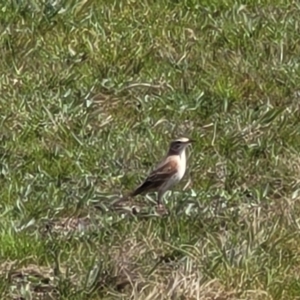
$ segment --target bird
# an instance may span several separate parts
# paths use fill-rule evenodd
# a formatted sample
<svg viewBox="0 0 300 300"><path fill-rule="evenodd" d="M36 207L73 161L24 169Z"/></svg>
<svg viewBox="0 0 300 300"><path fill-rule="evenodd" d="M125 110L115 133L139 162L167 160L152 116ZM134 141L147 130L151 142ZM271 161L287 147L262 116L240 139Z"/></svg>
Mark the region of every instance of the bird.
<svg viewBox="0 0 300 300"><path fill-rule="evenodd" d="M167 154L162 160L139 186L126 196L119 200L125 200L130 197L134 197L141 194L145 194L153 191L157 192L157 201L158 207L162 207L163 198L166 192L169 190L182 179L185 173L186 169L186 150L187 146L196 141L185 137L181 137L170 142L169 148Z"/></svg>

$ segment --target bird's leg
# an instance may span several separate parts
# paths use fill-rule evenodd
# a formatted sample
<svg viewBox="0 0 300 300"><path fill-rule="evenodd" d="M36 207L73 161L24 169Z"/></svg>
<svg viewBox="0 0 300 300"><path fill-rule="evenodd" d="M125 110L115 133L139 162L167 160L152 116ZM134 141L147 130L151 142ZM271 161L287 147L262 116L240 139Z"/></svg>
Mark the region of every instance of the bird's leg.
<svg viewBox="0 0 300 300"><path fill-rule="evenodd" d="M163 197L165 193L165 191L160 191L162 190L158 191L157 202L158 208L163 208L164 206L162 202L163 202Z"/></svg>
<svg viewBox="0 0 300 300"><path fill-rule="evenodd" d="M160 191L162 190L158 191L157 202L157 208L156 212L161 215L169 214L168 210L166 208L163 203L163 197L166 191Z"/></svg>

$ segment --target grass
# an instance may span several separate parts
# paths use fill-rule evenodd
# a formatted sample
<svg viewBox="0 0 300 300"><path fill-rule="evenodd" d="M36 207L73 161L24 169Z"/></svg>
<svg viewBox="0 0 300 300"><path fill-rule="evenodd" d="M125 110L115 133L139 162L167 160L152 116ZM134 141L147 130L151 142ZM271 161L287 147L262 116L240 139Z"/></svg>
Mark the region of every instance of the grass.
<svg viewBox="0 0 300 300"><path fill-rule="evenodd" d="M299 76L299 2L290 0L260 1L127 1L28 1L3 2L1 10L0 60L1 156L0 292L3 299L212 299L219 300L300 299L299 269L300 265L300 203ZM160 216L155 213L153 201L156 196L139 197L118 208L112 205L113 201L135 187L163 155L171 139L183 135L198 140L189 152L189 168L184 180L164 199L170 215ZM139 213L133 213L133 206L137 207Z"/></svg>

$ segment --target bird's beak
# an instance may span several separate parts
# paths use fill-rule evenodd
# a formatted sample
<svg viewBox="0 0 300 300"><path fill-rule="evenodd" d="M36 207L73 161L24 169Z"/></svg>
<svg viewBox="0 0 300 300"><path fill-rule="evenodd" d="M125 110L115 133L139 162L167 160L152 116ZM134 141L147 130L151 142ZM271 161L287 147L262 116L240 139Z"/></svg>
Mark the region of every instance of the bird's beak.
<svg viewBox="0 0 300 300"><path fill-rule="evenodd" d="M186 142L189 144L196 142L196 140L190 139Z"/></svg>

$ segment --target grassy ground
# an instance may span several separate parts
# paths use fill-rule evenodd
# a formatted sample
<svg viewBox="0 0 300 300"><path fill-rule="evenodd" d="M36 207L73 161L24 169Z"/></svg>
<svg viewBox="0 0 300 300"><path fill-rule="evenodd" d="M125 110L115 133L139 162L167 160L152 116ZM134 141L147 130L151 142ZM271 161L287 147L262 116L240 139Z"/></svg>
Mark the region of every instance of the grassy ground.
<svg viewBox="0 0 300 300"><path fill-rule="evenodd" d="M300 219L300 163L299 60L300 46L299 23L299 2L286 0L236 1L197 0L169 1L51 1L15 1L3 2L0 14L1 124L0 225L0 292L3 299L213 299L218 300L233 299L300 299ZM167 216L156 216L153 202L155 195L137 198L118 208L112 205L113 201L136 186L163 155L171 138L186 135L198 140L189 152L189 168L184 180L166 198ZM132 215L133 204L139 209L139 214Z"/></svg>

